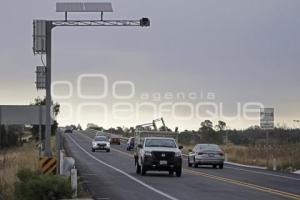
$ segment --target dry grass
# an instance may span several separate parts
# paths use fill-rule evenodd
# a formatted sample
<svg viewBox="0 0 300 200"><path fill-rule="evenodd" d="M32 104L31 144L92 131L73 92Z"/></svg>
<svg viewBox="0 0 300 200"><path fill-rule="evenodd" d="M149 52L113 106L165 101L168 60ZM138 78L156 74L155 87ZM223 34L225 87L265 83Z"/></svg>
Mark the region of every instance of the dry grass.
<svg viewBox="0 0 300 200"><path fill-rule="evenodd" d="M17 180L16 175L19 169L23 168L27 168L35 170L38 170L39 166L39 153L34 141L30 141L32 142L26 143L22 146L9 149L4 151L0 151L0 200L2 196L2 198L6 200L14 200L14 186ZM84 191L82 187L82 183L79 183L79 192L78 196L81 198L89 198L90 194ZM56 152L55 137L51 137L51 148L54 157Z"/></svg>
<svg viewBox="0 0 300 200"><path fill-rule="evenodd" d="M38 152L33 141L30 143L25 143L23 146L19 147L12 148L8 150L2 151L0 151L0 194L2 195L3 199L5 199L9 200L14 198L14 185L17 179L16 174L19 169L24 168L37 169L38 167Z"/></svg>
<svg viewBox="0 0 300 200"><path fill-rule="evenodd" d="M300 168L300 161L299 157L300 153L300 144L288 144L284 145L277 145L269 148L269 162L268 167L267 164L267 156L266 152L267 152L266 148L262 146L240 146L230 145L222 147L226 153L228 161L230 161L243 164L261 166L266 166L269 168L272 168L273 164L273 159L277 159L276 160L277 169L287 171L292 171Z"/></svg>

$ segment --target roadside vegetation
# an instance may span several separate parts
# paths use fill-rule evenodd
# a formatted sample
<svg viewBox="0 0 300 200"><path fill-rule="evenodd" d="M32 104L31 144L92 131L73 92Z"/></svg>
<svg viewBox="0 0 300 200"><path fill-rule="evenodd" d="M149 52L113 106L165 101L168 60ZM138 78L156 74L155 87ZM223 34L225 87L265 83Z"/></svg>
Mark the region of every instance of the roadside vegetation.
<svg viewBox="0 0 300 200"><path fill-rule="evenodd" d="M72 191L70 181L68 177L59 176L55 175L48 175L40 174L37 170L24 169L20 169L17 174L18 180L15 185L15 199L26 200L42 200L55 199L72 198Z"/></svg>
<svg viewBox="0 0 300 200"><path fill-rule="evenodd" d="M23 146L15 147L8 149L0 151L0 194L2 195L2 199L9 200L14 198L15 183L16 183L18 179L17 176L17 172L22 169L25 168L36 170L38 169L38 153L35 146L34 142L32 142L23 144Z"/></svg>
<svg viewBox="0 0 300 200"><path fill-rule="evenodd" d="M17 129L21 128L18 126L12 126L6 127L2 125L0 128L1 129L0 134L0 150L2 150L11 147L17 146L22 144L24 142L22 141L23 133Z"/></svg>
<svg viewBox="0 0 300 200"><path fill-rule="evenodd" d="M268 166L267 165L267 156L266 151L267 153L266 147L261 145L253 146L254 145L247 146L235 145L231 144L222 146L227 155L228 161L249 165L262 166L266 166L270 169L274 168L273 167L273 160L276 164L277 170L285 171L289 172L299 170L300 168L300 162L299 158L300 152L300 143L296 144L284 144L274 145L270 146L269 153L270 151Z"/></svg>
<svg viewBox="0 0 300 200"><path fill-rule="evenodd" d="M0 200L27 200L70 199L72 196L71 186L69 177L53 175L44 175L39 172L39 150L40 144L38 143L39 139L39 125L27 126L15 125L13 126L1 126L0 137ZM58 124L55 120L52 126L51 146L52 152L56 152L55 138L55 134L58 127ZM89 198L90 194L86 191L84 189L82 181L79 178L78 189L78 198ZM45 99L37 98L29 105L45 105ZM55 117L59 114L60 108L59 104L55 103L53 109ZM45 126L42 126L42 140L44 140Z"/></svg>
<svg viewBox="0 0 300 200"><path fill-rule="evenodd" d="M39 155L35 141L29 141L31 142L25 143L21 146L6 149L0 151L0 200L16 200L20 199L25 200L61 199L70 199L72 194L70 180L68 177L52 175L44 175L39 172ZM90 198L90 194L84 189L82 181L79 178L78 189L78 198ZM55 137L51 137L52 152L55 152Z"/></svg>

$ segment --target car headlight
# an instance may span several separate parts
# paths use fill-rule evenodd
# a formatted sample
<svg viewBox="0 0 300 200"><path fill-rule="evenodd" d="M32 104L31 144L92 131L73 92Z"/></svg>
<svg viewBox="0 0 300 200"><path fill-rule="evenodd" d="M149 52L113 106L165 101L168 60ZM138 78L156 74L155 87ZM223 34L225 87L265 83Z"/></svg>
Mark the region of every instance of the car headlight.
<svg viewBox="0 0 300 200"><path fill-rule="evenodd" d="M152 156L152 155L151 151L145 151L144 154L146 156Z"/></svg>
<svg viewBox="0 0 300 200"><path fill-rule="evenodd" d="M95 146L96 146L96 142L92 142L92 145Z"/></svg>
<svg viewBox="0 0 300 200"><path fill-rule="evenodd" d="M181 157L182 156L181 152L175 152L175 157Z"/></svg>
<svg viewBox="0 0 300 200"><path fill-rule="evenodd" d="M108 142L106 143L107 147L110 147L110 143Z"/></svg>

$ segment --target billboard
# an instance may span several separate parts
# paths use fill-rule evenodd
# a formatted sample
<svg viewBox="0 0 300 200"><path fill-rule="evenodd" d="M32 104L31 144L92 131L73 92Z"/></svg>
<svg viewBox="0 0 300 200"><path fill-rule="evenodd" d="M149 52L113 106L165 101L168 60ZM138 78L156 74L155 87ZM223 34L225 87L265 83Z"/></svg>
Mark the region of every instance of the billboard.
<svg viewBox="0 0 300 200"><path fill-rule="evenodd" d="M5 125L34 125L45 124L46 120L45 121L46 106L39 106L19 105L3 105L1 106L0 107L0 124ZM52 125L53 123L53 118L52 120Z"/></svg>

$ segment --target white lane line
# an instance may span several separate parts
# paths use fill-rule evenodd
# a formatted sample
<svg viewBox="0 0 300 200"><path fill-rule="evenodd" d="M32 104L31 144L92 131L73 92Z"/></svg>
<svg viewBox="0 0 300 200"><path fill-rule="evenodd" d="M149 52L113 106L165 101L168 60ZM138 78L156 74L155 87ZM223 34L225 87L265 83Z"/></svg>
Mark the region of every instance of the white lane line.
<svg viewBox="0 0 300 200"><path fill-rule="evenodd" d="M231 167L227 165L226 164L224 168L232 169L234 170L243 171L251 173L259 174L263 175L276 177L288 179L293 180L300 181L300 179L298 178L286 176L274 174L269 173L265 172L254 171L252 170L245 169L233 167ZM182 155L187 157L189 155L184 154ZM185 158L183 158L183 160L188 160Z"/></svg>
<svg viewBox="0 0 300 200"><path fill-rule="evenodd" d="M226 166L226 168L232 169L236 170L249 172L259 174L266 175L270 176L283 178L293 180L300 181L300 179L298 178L291 177L285 176L274 174L273 174L262 172L250 170L238 168Z"/></svg>
<svg viewBox="0 0 300 200"><path fill-rule="evenodd" d="M90 157L95 160L101 164L102 164L120 173L139 184L156 193L161 195L162 196L166 197L167 199L174 200L178 200L178 199L163 192L157 189L156 189L149 185L141 181L127 173L105 162L99 159L92 155L87 151L80 145L69 135L67 133L67 136L71 139L73 143Z"/></svg>
<svg viewBox="0 0 300 200"><path fill-rule="evenodd" d="M223 163L228 164L234 166L247 168L248 169L256 169L263 170L267 170L267 167L256 166L250 165L246 165L232 162L226 161Z"/></svg>

